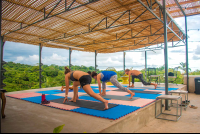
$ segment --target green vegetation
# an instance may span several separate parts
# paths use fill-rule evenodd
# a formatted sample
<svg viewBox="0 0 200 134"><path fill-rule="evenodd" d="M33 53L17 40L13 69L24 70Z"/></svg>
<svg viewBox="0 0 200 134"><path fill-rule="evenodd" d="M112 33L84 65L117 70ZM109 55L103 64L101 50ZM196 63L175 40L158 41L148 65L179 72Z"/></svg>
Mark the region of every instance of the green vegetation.
<svg viewBox="0 0 200 134"><path fill-rule="evenodd" d="M3 88L5 89L9 92L16 91L31 89L35 89L39 88L39 66L34 66L17 63L9 62L8 62L3 66L5 70L6 68L6 72L4 72L5 79L2 81L7 85ZM65 85L65 80L64 82L65 77L64 72L64 66L60 66L52 64L53 65L47 66L49 65L43 65L42 68L42 75L43 75L42 79L43 83L42 84L42 88L51 87L55 87ZM92 66L88 67L82 65L80 66L72 66L71 69L74 70L80 70L86 72L91 71L91 72L95 70L96 69ZM165 71L163 65L162 67L156 68L156 72L161 76L161 83L164 83L165 80L163 76ZM179 70L177 73L178 80L177 78L177 83L179 84L183 84L183 76ZM125 75L123 70L121 71L116 71L118 76L118 81L122 82L121 76ZM191 75L200 75L200 70L196 70L196 71L188 73ZM145 76L145 71L144 69L140 71L144 74L142 75ZM92 79L92 83L96 83L94 79ZM104 70L98 70L97 68L97 73ZM169 68L169 72L173 70L172 68ZM135 83L136 82L140 81L137 79L135 79Z"/></svg>
<svg viewBox="0 0 200 134"><path fill-rule="evenodd" d="M55 128L54 127L53 133L60 133L65 125L64 123L63 125L59 126Z"/></svg>

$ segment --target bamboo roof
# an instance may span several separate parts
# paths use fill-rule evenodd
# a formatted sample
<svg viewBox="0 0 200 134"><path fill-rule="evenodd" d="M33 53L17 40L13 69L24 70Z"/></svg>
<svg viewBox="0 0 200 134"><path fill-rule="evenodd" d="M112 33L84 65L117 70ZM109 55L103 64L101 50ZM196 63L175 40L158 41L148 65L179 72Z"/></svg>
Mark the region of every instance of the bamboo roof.
<svg viewBox="0 0 200 134"><path fill-rule="evenodd" d="M200 0L178 0L179 5L181 6L187 17L188 16L200 14ZM166 0L166 9L170 15L174 18L182 17L184 16L179 7L175 2L174 0ZM161 4L162 6L162 0L158 0Z"/></svg>
<svg viewBox="0 0 200 134"><path fill-rule="evenodd" d="M155 0L142 0L140 1L145 4L143 5L139 2L140 0L3 0L2 3L2 11L1 34L3 36L4 42L9 41L37 45L41 44L43 46L47 47L69 49L69 47L73 50L102 53L110 53L136 49L146 47L164 42L164 32L163 23L159 20L163 20L161 4ZM184 39L184 34L177 24L174 22L172 17L175 12L167 15L167 22L169 29L167 30L168 34L167 35L168 41L178 41ZM174 4L171 0L167 0L169 6ZM148 10L146 10L149 8L156 14L154 15ZM158 16L158 19L154 16ZM180 16L180 14L175 16Z"/></svg>

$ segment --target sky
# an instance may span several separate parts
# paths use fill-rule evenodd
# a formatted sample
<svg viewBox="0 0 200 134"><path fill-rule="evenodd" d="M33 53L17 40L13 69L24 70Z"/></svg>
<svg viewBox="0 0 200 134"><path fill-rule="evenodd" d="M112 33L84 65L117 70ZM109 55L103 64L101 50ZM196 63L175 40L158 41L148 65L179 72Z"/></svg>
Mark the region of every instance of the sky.
<svg viewBox="0 0 200 134"><path fill-rule="evenodd" d="M18 43L10 42L5 42L4 49L4 53L3 60L7 62L11 61L17 63L32 65L37 65L39 62L39 46L27 44ZM189 67L191 71L200 70L199 62L200 60L200 31L197 30L200 29L200 15L195 15L187 17L188 27L188 37L189 35L188 44L188 53ZM69 66L69 50L65 49L59 49L46 47L42 47L42 58L41 62L45 65L49 65L54 64L61 66ZM98 69L103 70L107 69L109 67L114 67L118 71L123 69L123 52L116 52L118 53L101 54L97 54L97 61ZM127 51L125 58L125 68L140 70L145 69L145 52L135 52ZM179 46L181 47L168 48L168 68L173 68L179 66L181 62L186 62L186 53L185 46ZM83 65L88 67L91 66L95 66L95 54L92 52L84 52L72 50L71 63L73 65L79 65L79 66ZM147 67L160 67L165 64L164 57L164 49L161 50L147 51ZM179 26L180 26L183 31L185 31L185 21L184 16L180 18L174 19Z"/></svg>

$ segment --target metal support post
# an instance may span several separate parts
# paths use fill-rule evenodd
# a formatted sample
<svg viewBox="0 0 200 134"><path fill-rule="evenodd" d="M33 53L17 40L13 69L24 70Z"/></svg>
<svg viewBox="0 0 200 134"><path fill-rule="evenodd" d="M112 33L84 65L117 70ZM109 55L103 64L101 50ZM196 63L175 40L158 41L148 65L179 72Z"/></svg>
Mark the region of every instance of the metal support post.
<svg viewBox="0 0 200 134"><path fill-rule="evenodd" d="M3 79L2 72L3 74L2 69L3 64L2 66L3 56L3 44L4 46L3 42L3 38L4 37L0 36L0 50L1 48L0 53L0 73L1 71L0 76L0 84L4 83L3 82ZM1 115L0 120L0 134L1 132L1 124L2 112L3 114L2 109L2 105L3 107L2 102L3 102L2 99L3 99L2 96L3 92L0 91L0 117ZM3 89L3 87L4 86L0 85L0 88ZM2 3L1 1L0 3Z"/></svg>
<svg viewBox="0 0 200 134"><path fill-rule="evenodd" d="M2 1L0 1L0 36L1 40L3 40L1 34L1 28L2 14ZM3 51L2 50L3 46L2 48L3 44L1 43L4 41L0 41L0 50L1 48L0 54L1 52L0 56L4 55L2 53ZM2 111L1 113L2 108L1 104L2 102L1 97L0 100L0 116L2 115ZM1 132L1 116L0 118L0 134ZM2 83L2 77L0 74L0 83ZM0 98L2 94L4 94L0 92ZM0 72L2 69L2 68L0 68ZM1 60L3 58L1 57L0 57ZM1 61L0 63L1 64ZM1 67L1 65L0 66Z"/></svg>
<svg viewBox="0 0 200 134"><path fill-rule="evenodd" d="M186 39L185 37L186 41L185 40L186 44L185 42L186 56L186 68L187 82L187 90L189 93L189 82L188 69L188 64L189 66L188 59L188 41L187 28L187 16L185 16L185 25Z"/></svg>
<svg viewBox="0 0 200 134"><path fill-rule="evenodd" d="M163 15L164 29L164 50L165 64L165 94L168 95L168 52L167 37L167 30L166 15L166 5L165 0L163 0ZM165 103L165 110L168 110L168 100L166 100Z"/></svg>
<svg viewBox="0 0 200 134"><path fill-rule="evenodd" d="M69 49L69 69L71 69L71 55L72 51L70 47Z"/></svg>
<svg viewBox="0 0 200 134"><path fill-rule="evenodd" d="M95 73L97 70L97 53L95 49ZM96 81L95 79L95 83L96 85Z"/></svg>
<svg viewBox="0 0 200 134"><path fill-rule="evenodd" d="M145 79L147 82L147 51L145 51Z"/></svg>
<svg viewBox="0 0 200 134"><path fill-rule="evenodd" d="M125 72L125 57L126 53L124 51L123 53L123 69Z"/></svg>
<svg viewBox="0 0 200 134"><path fill-rule="evenodd" d="M71 61L71 55L72 51L70 47L69 50L69 68L71 71L71 64L72 66ZM71 81L69 81L69 85L71 85Z"/></svg>
<svg viewBox="0 0 200 134"><path fill-rule="evenodd" d="M42 76L41 71L42 73L41 65L42 67L41 58L42 47L40 42L39 47L39 88L41 88L42 82L41 80Z"/></svg>

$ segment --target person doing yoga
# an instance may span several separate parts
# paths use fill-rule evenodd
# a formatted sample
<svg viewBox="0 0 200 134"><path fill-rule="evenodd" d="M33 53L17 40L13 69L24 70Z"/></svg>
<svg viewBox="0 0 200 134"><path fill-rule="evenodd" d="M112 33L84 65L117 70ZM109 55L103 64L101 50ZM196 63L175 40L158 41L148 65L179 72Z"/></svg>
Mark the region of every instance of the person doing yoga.
<svg viewBox="0 0 200 134"><path fill-rule="evenodd" d="M129 74L129 87L134 87L134 78L138 78L144 85L154 85L155 87L156 90L157 84L151 83L147 83L145 80L144 82L143 75L140 71L136 70L132 70L126 69L125 72L128 76ZM130 86L130 77L132 74L132 86Z"/></svg>
<svg viewBox="0 0 200 134"><path fill-rule="evenodd" d="M62 86L61 89L61 91L65 90L63 89L66 88L66 86ZM73 85L70 87L68 88L71 90L73 90ZM91 71L86 72L91 75ZM80 87L81 89L81 86Z"/></svg>
<svg viewBox="0 0 200 134"><path fill-rule="evenodd" d="M92 79L93 77L96 81L97 80L99 88L100 95L102 95L102 96L106 95L106 82L109 82L110 81L113 85L117 87L121 90L126 91L131 94L131 97L128 99L132 99L132 97L136 94L134 93L127 88L122 86L118 81L117 78L117 74L113 71L103 71L98 74L94 71L92 73ZM102 87L103 91L101 94L101 80L102 82Z"/></svg>
<svg viewBox="0 0 200 134"><path fill-rule="evenodd" d="M78 86L82 85L81 86L85 92L91 96L92 97L104 103L105 107L104 109L108 109L108 100L103 99L101 96L95 93L94 92L90 86L91 80L92 80L91 75L85 72L81 71L73 71L73 72L69 69L66 67L65 68L65 79L66 87L65 94L65 98L63 102L64 104L67 100L68 102L68 97L67 99L69 88L69 80L72 80L73 82L73 89L74 95L72 99L70 101L76 102L78 93Z"/></svg>

